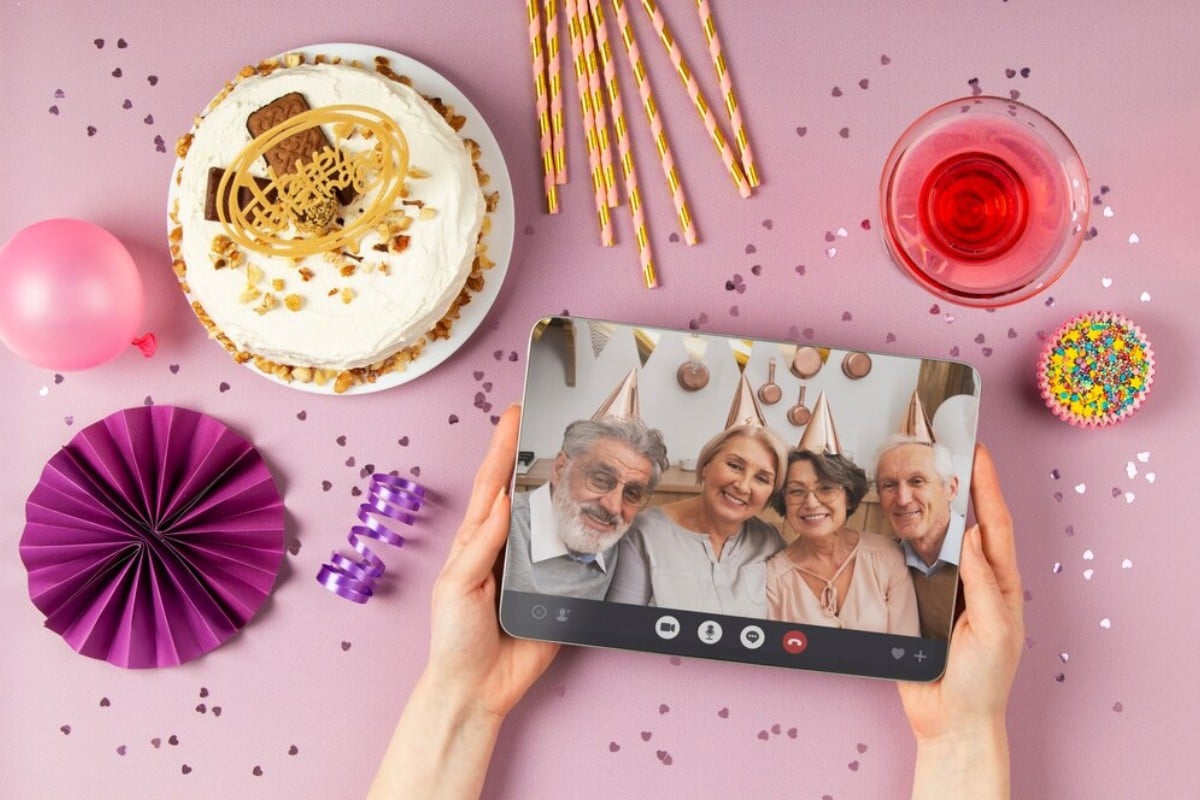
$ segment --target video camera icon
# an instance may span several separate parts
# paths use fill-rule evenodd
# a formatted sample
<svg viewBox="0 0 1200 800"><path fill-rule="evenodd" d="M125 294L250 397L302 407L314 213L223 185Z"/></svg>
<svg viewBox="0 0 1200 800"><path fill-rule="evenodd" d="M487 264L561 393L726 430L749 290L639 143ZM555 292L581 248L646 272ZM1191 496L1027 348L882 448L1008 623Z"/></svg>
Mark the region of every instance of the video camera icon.
<svg viewBox="0 0 1200 800"><path fill-rule="evenodd" d="M663 615L656 620L654 628L656 634L660 639L669 640L676 638L680 632L680 624L678 619L670 615Z"/></svg>

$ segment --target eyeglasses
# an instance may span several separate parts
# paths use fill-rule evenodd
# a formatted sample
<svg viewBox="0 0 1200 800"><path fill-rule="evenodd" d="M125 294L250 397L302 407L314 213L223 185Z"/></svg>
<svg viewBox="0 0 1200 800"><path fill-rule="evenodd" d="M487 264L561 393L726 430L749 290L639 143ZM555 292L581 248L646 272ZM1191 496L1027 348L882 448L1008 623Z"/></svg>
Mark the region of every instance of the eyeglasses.
<svg viewBox="0 0 1200 800"><path fill-rule="evenodd" d="M649 504L653 492L647 485L639 483L631 483L619 480L609 469L601 467L583 468L584 484L589 491L597 494L604 495L609 493L618 487L622 487L621 498L623 503L631 507L641 509Z"/></svg>
<svg viewBox="0 0 1200 800"><path fill-rule="evenodd" d="M901 482L893 479L886 479L875 481L877 492L882 495L887 494L893 494L898 491ZM930 481L923 476L917 475L906 479L902 482L911 489L909 490L918 491L930 485Z"/></svg>
<svg viewBox="0 0 1200 800"><path fill-rule="evenodd" d="M829 502L837 498L844 489L841 485L830 483L821 483L814 488L810 488L802 484L789 484L784 488L785 499L790 502L803 503L810 493L815 495L820 502Z"/></svg>

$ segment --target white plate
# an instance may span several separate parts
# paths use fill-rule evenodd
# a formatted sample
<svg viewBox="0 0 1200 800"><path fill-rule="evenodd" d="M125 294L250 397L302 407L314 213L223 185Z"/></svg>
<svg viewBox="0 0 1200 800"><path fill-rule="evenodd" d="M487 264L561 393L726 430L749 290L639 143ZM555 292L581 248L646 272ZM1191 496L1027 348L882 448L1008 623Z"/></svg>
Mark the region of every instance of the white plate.
<svg viewBox="0 0 1200 800"><path fill-rule="evenodd" d="M449 339L428 340L420 355L403 372L391 372L378 377L374 383L361 383L340 394L334 392L332 380L323 386L313 383L289 382L262 372L248 362L244 365L256 374L290 388L313 393L339 396L365 394L391 389L420 377L449 359L469 338L482 322L498 295L509 266L515 227L512 185L504 158L496 138L480 112L454 84L430 67L408 56L378 47L349 43L331 43L306 46L287 51L303 53L310 58L319 53L369 65L378 55L387 58L391 69L410 78L414 89L429 97L438 97L466 117L466 123L459 134L477 141L481 148L480 165L492 177L486 192L499 191L499 203L492 214L492 228L486 239L488 255L496 264L484 273L484 288L460 309L460 317L454 322ZM178 160L172 175L182 166ZM173 179L171 185L172 199L175 186Z"/></svg>

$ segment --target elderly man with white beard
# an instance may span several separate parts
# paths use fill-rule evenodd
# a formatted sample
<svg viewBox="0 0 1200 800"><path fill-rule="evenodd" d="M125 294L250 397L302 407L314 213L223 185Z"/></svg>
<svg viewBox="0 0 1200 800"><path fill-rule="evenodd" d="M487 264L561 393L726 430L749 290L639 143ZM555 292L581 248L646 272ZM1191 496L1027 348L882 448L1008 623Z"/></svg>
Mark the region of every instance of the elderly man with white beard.
<svg viewBox="0 0 1200 800"><path fill-rule="evenodd" d="M635 379L630 397L628 380L624 397L619 388L593 419L575 421L566 428L561 449L555 458L549 482L530 492L513 495L506 568L506 589L589 599L603 600L611 582L617 556L617 544L641 509L646 507L668 463L666 446L660 432L649 428L637 416Z"/></svg>

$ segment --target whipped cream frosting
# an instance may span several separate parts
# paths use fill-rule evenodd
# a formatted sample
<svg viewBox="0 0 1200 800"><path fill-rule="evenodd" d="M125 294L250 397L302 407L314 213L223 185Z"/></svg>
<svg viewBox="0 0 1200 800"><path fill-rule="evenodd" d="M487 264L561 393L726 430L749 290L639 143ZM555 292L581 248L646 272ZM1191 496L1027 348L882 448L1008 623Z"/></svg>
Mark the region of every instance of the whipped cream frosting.
<svg viewBox="0 0 1200 800"><path fill-rule="evenodd" d="M185 286L217 328L240 350L280 363L343 371L370 366L417 342L447 313L471 272L486 206L472 158L462 138L417 91L367 68L338 64L303 64L245 78L215 100L197 122L173 190L172 210L183 234L178 249L186 265ZM226 169L252 140L245 123L249 114L290 92L301 93L311 108L351 104L377 109L395 122L408 140L410 173L404 207L413 222L403 233L410 241L402 252L379 251L374 246L389 241L373 229L364 234L356 251L361 260L319 254L298 259L243 251L244 260L236 267L215 268L211 254L214 239L224 234L221 223L203 218L210 166ZM249 264L262 271L257 288L275 295L279 302L260 314L258 300L245 301ZM369 205L376 189L337 212L347 225ZM347 150L364 150L374 145L360 136L340 140ZM267 175L267 165L260 159L253 169ZM294 311L282 302L288 294L293 296ZM333 131L324 131L331 141L340 141Z"/></svg>

